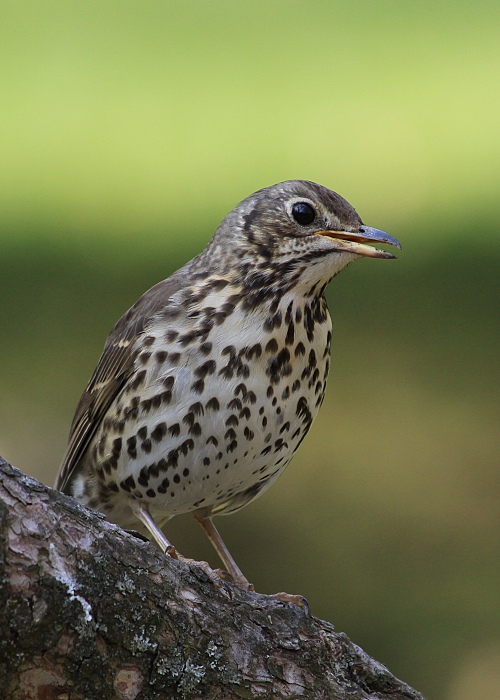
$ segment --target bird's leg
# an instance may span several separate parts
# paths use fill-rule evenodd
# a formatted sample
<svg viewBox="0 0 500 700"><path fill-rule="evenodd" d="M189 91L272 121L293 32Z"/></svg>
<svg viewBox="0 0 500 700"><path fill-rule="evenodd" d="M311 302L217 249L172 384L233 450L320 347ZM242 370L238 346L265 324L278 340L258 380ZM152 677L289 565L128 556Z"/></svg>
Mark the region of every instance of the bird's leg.
<svg viewBox="0 0 500 700"><path fill-rule="evenodd" d="M224 564L234 583L243 589L253 591L254 589L253 584L250 584L234 560L213 523L211 517L195 513L194 516L197 521L205 532L220 558Z"/></svg>
<svg viewBox="0 0 500 700"><path fill-rule="evenodd" d="M212 518L208 515L206 510L202 510L194 514L194 517L204 530L230 575L234 583L245 590L254 591L254 586L246 578L234 560L226 546L220 534L213 523ZM292 603L301 607L309 616L310 612L308 601L302 596L280 592L271 596L282 602Z"/></svg>
<svg viewBox="0 0 500 700"><path fill-rule="evenodd" d="M207 562L194 560L183 556L177 552L175 548L165 536L161 529L150 514L146 504L142 503L134 499L130 499L130 506L134 514L143 524L154 538L159 546L161 550L173 558L189 565L194 565L201 569L210 580L219 588L222 586L221 578L211 568ZM169 518L163 520L164 524Z"/></svg>
<svg viewBox="0 0 500 700"><path fill-rule="evenodd" d="M131 509L135 516L141 521L157 542L161 550L174 558L177 558L177 554L174 547L165 536L161 529L157 524L150 514L146 505L135 499L130 499L130 505Z"/></svg>

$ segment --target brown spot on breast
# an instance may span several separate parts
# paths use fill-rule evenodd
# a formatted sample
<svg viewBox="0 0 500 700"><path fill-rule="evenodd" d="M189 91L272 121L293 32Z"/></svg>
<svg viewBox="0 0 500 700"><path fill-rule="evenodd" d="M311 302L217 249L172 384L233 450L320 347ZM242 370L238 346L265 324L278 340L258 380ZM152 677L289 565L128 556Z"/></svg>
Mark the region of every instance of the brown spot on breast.
<svg viewBox="0 0 500 700"><path fill-rule="evenodd" d="M200 416L204 414L204 408L202 403L200 402L196 402L190 406L188 410L194 414L196 416Z"/></svg>
<svg viewBox="0 0 500 700"><path fill-rule="evenodd" d="M135 391L136 390L143 384L146 376L146 371L145 369L140 371L135 375L133 379L129 384L129 390Z"/></svg>
<svg viewBox="0 0 500 700"><path fill-rule="evenodd" d="M167 490L170 485L170 482L168 478L165 478L162 482L157 488L158 493L165 494Z"/></svg>
<svg viewBox="0 0 500 700"><path fill-rule="evenodd" d="M135 436L133 436L127 439L127 452L129 456L134 460L137 456L136 443L137 441Z"/></svg>
<svg viewBox="0 0 500 700"><path fill-rule="evenodd" d="M183 442L179 447L180 450L184 456L186 456L190 450L191 451L194 447L194 441L190 438L189 438Z"/></svg>
<svg viewBox="0 0 500 700"><path fill-rule="evenodd" d="M204 380L202 379L198 379L190 387L192 391L198 394L202 394L204 390L205 384Z"/></svg>
<svg viewBox="0 0 500 700"><path fill-rule="evenodd" d="M139 474L138 481L139 485L144 486L142 487L147 487L149 482L149 472L147 467L143 467L140 472Z"/></svg>
<svg viewBox="0 0 500 700"><path fill-rule="evenodd" d="M195 421L195 417L193 412L191 411L186 414L182 420L182 422L186 424L189 428L193 425Z"/></svg>
<svg viewBox="0 0 500 700"><path fill-rule="evenodd" d="M250 360L254 358L258 359L262 354L262 349L261 345L257 343L248 349L247 350L245 354L247 359Z"/></svg>
<svg viewBox="0 0 500 700"><path fill-rule="evenodd" d="M271 338L268 342L265 347L265 351L268 352L273 353L277 352L278 348L278 344L276 339L275 338Z"/></svg>
<svg viewBox="0 0 500 700"><path fill-rule="evenodd" d="M278 354L269 361L266 373L270 377L271 382L275 384L279 382L281 378L290 375L292 372L292 367L290 363L290 353L288 348L283 348Z"/></svg>
<svg viewBox="0 0 500 700"><path fill-rule="evenodd" d="M130 492L131 490L136 488L135 480L134 479L132 475L131 475L126 478L126 479L121 481L120 484L120 488L125 491Z"/></svg>
<svg viewBox="0 0 500 700"><path fill-rule="evenodd" d="M151 356L151 352L147 351L140 353L138 357L139 362L144 365L148 362Z"/></svg>
<svg viewBox="0 0 500 700"><path fill-rule="evenodd" d="M295 349L294 353L296 357L304 356L305 354L305 348L304 344L301 340L297 345Z"/></svg>
<svg viewBox="0 0 500 700"><path fill-rule="evenodd" d="M201 379L204 379L206 376L214 373L216 369L216 362L213 360L208 360L201 365L195 370L194 374Z"/></svg>
<svg viewBox="0 0 500 700"><path fill-rule="evenodd" d="M287 333L285 339L285 344L288 345L292 345L295 339L295 327L293 322L292 320L288 326L288 328Z"/></svg>
<svg viewBox="0 0 500 700"><path fill-rule="evenodd" d="M244 431L244 435L247 440L251 441L254 437L254 432L247 427L245 427Z"/></svg>
<svg viewBox="0 0 500 700"><path fill-rule="evenodd" d="M169 329L165 334L165 338L167 342L172 343L176 340L179 335L179 332L175 330L171 329Z"/></svg>
<svg viewBox="0 0 500 700"><path fill-rule="evenodd" d="M264 323L263 327L266 332L271 332L276 328L280 328L282 324L282 315L281 311L278 311L274 314L269 316Z"/></svg>
<svg viewBox="0 0 500 700"><path fill-rule="evenodd" d="M220 404L217 398L216 397L212 397L206 404L206 408L210 410L216 411L220 410Z"/></svg>
<svg viewBox="0 0 500 700"><path fill-rule="evenodd" d="M169 375L163 379L163 386L168 390L172 390L173 387L175 382L175 377L171 375Z"/></svg>
<svg viewBox="0 0 500 700"><path fill-rule="evenodd" d="M151 433L151 439L156 442L160 442L164 438L167 433L167 427L165 421L157 424L153 431Z"/></svg>
<svg viewBox="0 0 500 700"><path fill-rule="evenodd" d="M249 391L244 395L243 400L245 403L249 403L252 405L256 403L257 399L256 395L253 391Z"/></svg>

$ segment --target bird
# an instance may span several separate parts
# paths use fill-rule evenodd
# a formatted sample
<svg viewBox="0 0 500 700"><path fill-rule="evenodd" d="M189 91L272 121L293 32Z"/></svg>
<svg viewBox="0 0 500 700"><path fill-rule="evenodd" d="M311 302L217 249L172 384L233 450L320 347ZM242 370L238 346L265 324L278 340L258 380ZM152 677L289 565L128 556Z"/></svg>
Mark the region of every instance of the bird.
<svg viewBox="0 0 500 700"><path fill-rule="evenodd" d="M381 230L364 225L356 210L340 195L319 184L304 180L289 180L259 190L242 200L224 219L204 250L173 274L150 289L119 319L106 340L102 355L76 408L67 449L54 486L84 505L105 513L111 521L126 528L142 527L167 555L178 556L162 529L173 516L191 512L212 543L233 583L248 591L254 589L233 558L213 522L213 516L235 513L266 491L284 471L306 435L322 403L329 371L332 325L324 293L329 282L350 263L361 258L391 259L396 256L372 244L402 247L397 239Z"/></svg>

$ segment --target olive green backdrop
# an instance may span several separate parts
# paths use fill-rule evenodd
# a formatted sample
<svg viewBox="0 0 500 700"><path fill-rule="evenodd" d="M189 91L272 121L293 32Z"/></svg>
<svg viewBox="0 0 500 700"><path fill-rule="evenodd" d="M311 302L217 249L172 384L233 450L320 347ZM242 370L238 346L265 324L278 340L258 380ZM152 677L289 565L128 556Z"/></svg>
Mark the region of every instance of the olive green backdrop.
<svg viewBox="0 0 500 700"><path fill-rule="evenodd" d="M51 485L63 452L73 412L113 323L142 292L201 250L223 216L248 193L285 178L311 178L337 191L355 205L366 223L399 237L404 247L397 261L363 260L344 271L332 284L328 293L335 327L332 371L325 406L291 466L275 487L241 513L218 522L232 552L258 591L302 593L316 614L328 620L431 699L454 700L494 696L500 682L499 590L498 369L499 145L499 7L497 2L284 1L62 1L58 2L3 2L0 11L0 452L19 467ZM172 522L168 534L182 552L217 563L207 541L189 516Z"/></svg>

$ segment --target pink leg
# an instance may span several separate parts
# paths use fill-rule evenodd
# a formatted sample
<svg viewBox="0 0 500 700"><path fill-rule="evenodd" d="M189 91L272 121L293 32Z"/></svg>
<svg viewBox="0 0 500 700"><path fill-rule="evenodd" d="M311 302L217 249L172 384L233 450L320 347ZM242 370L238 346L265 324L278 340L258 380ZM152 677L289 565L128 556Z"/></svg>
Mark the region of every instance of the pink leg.
<svg viewBox="0 0 500 700"><path fill-rule="evenodd" d="M198 515L193 515L207 535L209 539L236 585L246 590L254 590L253 585L250 584L234 560L213 523L211 517Z"/></svg>

